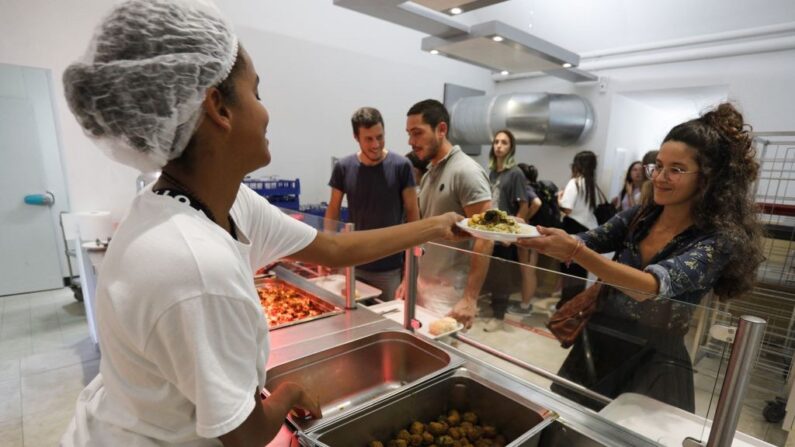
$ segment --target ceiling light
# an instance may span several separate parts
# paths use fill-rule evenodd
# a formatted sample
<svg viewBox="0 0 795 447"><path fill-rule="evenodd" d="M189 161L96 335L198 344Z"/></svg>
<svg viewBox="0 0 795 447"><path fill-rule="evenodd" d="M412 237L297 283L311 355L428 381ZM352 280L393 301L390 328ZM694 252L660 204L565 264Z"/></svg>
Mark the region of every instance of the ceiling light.
<svg viewBox="0 0 795 447"><path fill-rule="evenodd" d="M564 63L561 65L565 68L571 68L572 66L572 64L570 63Z"/></svg>
<svg viewBox="0 0 795 447"><path fill-rule="evenodd" d="M335 4L341 1L351 1L351 3L366 3L404 4L407 3L415 4L431 10L449 15L457 15L500 3L505 2L509 0L413 0L409 1L401 0L380 0L376 1L348 0L334 0Z"/></svg>
<svg viewBox="0 0 795 447"><path fill-rule="evenodd" d="M431 50L430 53L434 55L438 55L439 53L439 51L434 49L435 50Z"/></svg>
<svg viewBox="0 0 795 447"><path fill-rule="evenodd" d="M503 70L499 73L504 76L509 74L510 72L506 70Z"/></svg>
<svg viewBox="0 0 795 447"><path fill-rule="evenodd" d="M446 57L463 61L486 68L497 74L504 70L514 73L544 72L554 70L565 70L561 65L567 63L574 67L580 62L578 55L516 28L500 22L492 21L471 26L469 33L445 38L435 36L427 37L422 40L422 48L426 51L436 49Z"/></svg>

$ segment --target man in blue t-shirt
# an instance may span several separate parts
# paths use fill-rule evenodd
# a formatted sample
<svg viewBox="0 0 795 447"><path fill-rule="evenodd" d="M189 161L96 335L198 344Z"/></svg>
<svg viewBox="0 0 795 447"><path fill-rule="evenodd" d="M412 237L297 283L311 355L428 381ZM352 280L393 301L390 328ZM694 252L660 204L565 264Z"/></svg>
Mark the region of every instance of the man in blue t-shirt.
<svg viewBox="0 0 795 447"><path fill-rule="evenodd" d="M359 152L342 159L334 166L329 186L333 189L325 217L338 221L343 197L347 195L350 222L354 223L356 230L368 230L419 220L418 204L411 162L405 157L385 150L383 120L379 111L368 106L356 110L351 119L354 139L359 143ZM356 278L382 290L381 300L392 300L401 281L403 262L403 254L398 254L356 267Z"/></svg>

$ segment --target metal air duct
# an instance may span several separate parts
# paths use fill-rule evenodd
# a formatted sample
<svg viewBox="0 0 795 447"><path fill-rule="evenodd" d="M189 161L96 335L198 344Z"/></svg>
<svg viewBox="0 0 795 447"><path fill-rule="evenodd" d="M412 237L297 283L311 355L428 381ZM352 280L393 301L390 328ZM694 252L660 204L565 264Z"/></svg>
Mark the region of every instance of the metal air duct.
<svg viewBox="0 0 795 447"><path fill-rule="evenodd" d="M590 132L593 126L594 117L592 108L589 102L578 95L543 93L516 93L494 96L477 96L461 98L450 107L451 121L451 140L456 144L490 144L495 132L507 127L515 136L517 144L549 145L569 146L582 141Z"/></svg>

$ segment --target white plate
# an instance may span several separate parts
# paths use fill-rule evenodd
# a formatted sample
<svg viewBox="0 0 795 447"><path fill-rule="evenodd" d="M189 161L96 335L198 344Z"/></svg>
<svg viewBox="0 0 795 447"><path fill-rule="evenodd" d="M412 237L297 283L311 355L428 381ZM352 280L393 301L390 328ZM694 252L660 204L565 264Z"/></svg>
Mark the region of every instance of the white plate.
<svg viewBox="0 0 795 447"><path fill-rule="evenodd" d="M464 328L463 324L457 323L456 329L436 335L430 334L429 329L432 322L442 318L442 316L439 316L420 306L416 306L415 315L415 319L420 321L421 327L415 330L415 333L431 339L436 339L458 332ZM384 317L397 322L402 325L403 321L404 300L394 300L367 307L368 309L381 315Z"/></svg>
<svg viewBox="0 0 795 447"><path fill-rule="evenodd" d="M322 288L338 295L343 296L342 291L345 285L345 276L338 274L331 275L308 279L312 282ZM382 291L374 287L357 280L356 283L356 290L357 294L356 298L357 301L377 297L381 295Z"/></svg>
<svg viewBox="0 0 795 447"><path fill-rule="evenodd" d="M519 233L508 233L484 230L468 227L469 218L457 222L457 226L464 231L471 234L477 238L501 242L515 242L521 238L531 238L540 236L535 226L519 223Z"/></svg>

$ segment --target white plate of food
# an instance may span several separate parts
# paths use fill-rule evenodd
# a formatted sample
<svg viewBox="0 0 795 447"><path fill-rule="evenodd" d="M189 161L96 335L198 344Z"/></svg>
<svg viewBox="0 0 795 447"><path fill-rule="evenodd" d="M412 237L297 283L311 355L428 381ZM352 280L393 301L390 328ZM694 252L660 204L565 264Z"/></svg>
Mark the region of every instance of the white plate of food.
<svg viewBox="0 0 795 447"><path fill-rule="evenodd" d="M476 214L470 218L464 219L458 222L457 226L464 231L478 238L501 242L514 242L521 238L531 238L540 236L539 232L534 226L516 222L513 217L502 211L496 210L489 210L483 213Z"/></svg>
<svg viewBox="0 0 795 447"><path fill-rule="evenodd" d="M415 333L433 339L437 339L454 333L463 329L464 325L449 317L441 317L422 307L416 306L415 315L415 319L421 323L421 327L415 330ZM404 300L393 300L371 306L368 309L398 323L403 324L403 320Z"/></svg>

